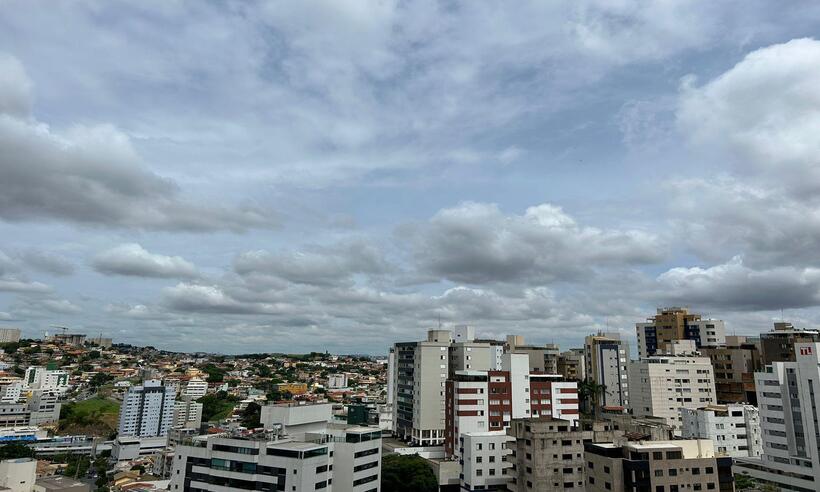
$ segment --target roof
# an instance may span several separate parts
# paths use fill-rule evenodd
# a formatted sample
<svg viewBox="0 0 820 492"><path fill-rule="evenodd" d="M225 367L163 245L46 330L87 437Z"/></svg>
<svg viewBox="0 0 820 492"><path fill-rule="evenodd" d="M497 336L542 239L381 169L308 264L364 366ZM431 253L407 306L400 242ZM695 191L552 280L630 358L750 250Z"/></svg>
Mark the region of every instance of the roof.
<svg viewBox="0 0 820 492"><path fill-rule="evenodd" d="M76 487L88 487L86 483L74 479L69 477L61 476L51 476L49 477L44 477L36 480L35 484L44 488L47 490L57 490Z"/></svg>

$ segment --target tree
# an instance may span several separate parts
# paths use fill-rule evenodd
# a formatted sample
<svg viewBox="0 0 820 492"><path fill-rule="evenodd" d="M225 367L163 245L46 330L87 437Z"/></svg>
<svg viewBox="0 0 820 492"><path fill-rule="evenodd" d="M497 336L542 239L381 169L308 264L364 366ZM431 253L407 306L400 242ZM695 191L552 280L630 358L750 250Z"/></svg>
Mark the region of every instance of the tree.
<svg viewBox="0 0 820 492"><path fill-rule="evenodd" d="M423 459L417 455L388 455L383 457L381 488L383 492L436 492L438 488L437 480L432 470Z"/></svg>
<svg viewBox="0 0 820 492"><path fill-rule="evenodd" d="M736 490L740 491L748 489L754 489L756 486L756 481L750 476L738 473L734 475L735 480L735 484Z"/></svg>
<svg viewBox="0 0 820 492"><path fill-rule="evenodd" d="M261 411L261 406L255 402L250 402L243 411L241 416L242 424L245 427L251 429L255 428L260 427Z"/></svg>
<svg viewBox="0 0 820 492"><path fill-rule="evenodd" d="M601 385L590 379L587 379L579 385L579 393L588 413L591 405L592 411L596 420L600 417L600 412L601 404L600 399L605 390L605 386Z"/></svg>
<svg viewBox="0 0 820 492"><path fill-rule="evenodd" d="M34 451L29 447L24 444L17 442L11 442L0 447L0 461L4 460L22 458L34 457Z"/></svg>

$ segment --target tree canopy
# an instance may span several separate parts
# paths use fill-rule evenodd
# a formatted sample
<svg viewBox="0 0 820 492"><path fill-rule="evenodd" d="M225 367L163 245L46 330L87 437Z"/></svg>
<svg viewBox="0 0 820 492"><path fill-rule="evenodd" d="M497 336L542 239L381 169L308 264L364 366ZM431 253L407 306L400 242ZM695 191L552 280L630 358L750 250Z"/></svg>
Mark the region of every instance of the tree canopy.
<svg viewBox="0 0 820 492"><path fill-rule="evenodd" d="M388 455L383 457L381 488L382 492L435 492L439 489L435 475L424 459L416 455Z"/></svg>

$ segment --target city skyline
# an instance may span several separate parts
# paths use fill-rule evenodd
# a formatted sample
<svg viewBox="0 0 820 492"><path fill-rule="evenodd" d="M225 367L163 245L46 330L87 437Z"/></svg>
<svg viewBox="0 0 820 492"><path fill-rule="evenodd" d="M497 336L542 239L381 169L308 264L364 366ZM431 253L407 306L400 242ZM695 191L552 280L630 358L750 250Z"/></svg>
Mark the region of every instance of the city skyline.
<svg viewBox="0 0 820 492"><path fill-rule="evenodd" d="M0 327L21 327L24 336L37 337L61 324L81 333L170 350L232 353L321 351L384 354L393 342L415 340L439 324L474 326L482 337L522 334L528 342L578 346L591 332L620 330L634 346L635 325L654 315L656 307L681 305L726 322L726 334L757 334L782 318L801 327L820 327L820 225L817 193L820 120L820 39L820 5L806 1L777 7L766 2L685 3L581 2L570 8L532 3L511 11L502 3L435 4L425 3L213 4L205 3L75 4L10 1L0 19Z"/></svg>

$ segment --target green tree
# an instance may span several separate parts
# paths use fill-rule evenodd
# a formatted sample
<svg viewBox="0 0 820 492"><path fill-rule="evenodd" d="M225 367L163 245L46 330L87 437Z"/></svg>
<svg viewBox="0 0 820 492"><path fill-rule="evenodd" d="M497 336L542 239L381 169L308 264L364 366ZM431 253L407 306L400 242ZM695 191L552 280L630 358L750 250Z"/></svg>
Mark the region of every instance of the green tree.
<svg viewBox="0 0 820 492"><path fill-rule="evenodd" d="M381 488L383 492L435 492L439 489L435 475L424 459L416 455L388 455L383 457Z"/></svg>
<svg viewBox="0 0 820 492"><path fill-rule="evenodd" d="M734 474L736 490L741 491L749 489L754 489L756 486L756 481L751 477L747 475L741 474Z"/></svg>
<svg viewBox="0 0 820 492"><path fill-rule="evenodd" d="M245 427L251 429L256 428L260 426L261 412L261 406L255 402L250 402L243 411L241 416L242 424Z"/></svg>
<svg viewBox="0 0 820 492"><path fill-rule="evenodd" d="M34 457L34 451L29 447L24 444L17 442L11 442L0 447L0 461L4 460L21 458Z"/></svg>

